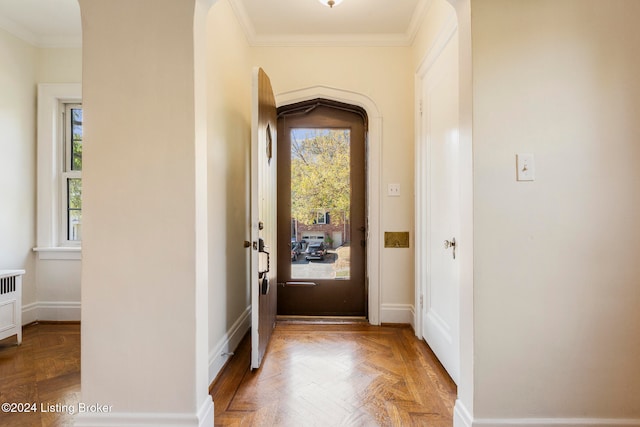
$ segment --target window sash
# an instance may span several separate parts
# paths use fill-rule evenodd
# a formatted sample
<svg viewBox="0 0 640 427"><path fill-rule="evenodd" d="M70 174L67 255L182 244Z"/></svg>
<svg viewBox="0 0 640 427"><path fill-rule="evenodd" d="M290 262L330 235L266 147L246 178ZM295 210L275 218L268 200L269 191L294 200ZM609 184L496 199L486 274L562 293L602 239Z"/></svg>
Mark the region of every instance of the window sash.
<svg viewBox="0 0 640 427"><path fill-rule="evenodd" d="M64 139L65 129L65 123L63 119L65 104L77 104L82 105L82 85L78 83L42 83L37 85L37 203L36 246L33 250L37 252L39 259L80 259L81 247L78 241L69 244L61 237L65 237L61 229L64 222L62 218L63 210L62 202L64 197L61 193L62 187L62 176L65 153Z"/></svg>
<svg viewBox="0 0 640 427"><path fill-rule="evenodd" d="M72 196L69 192L70 180L82 179L82 175L81 168L74 168L73 159L73 123L72 110L77 109L82 109L82 103L62 103L62 116L63 126L61 126L62 134L60 137L61 141L62 161L60 166L61 170L59 184L59 203L60 209L59 233L59 241L62 246L81 246L81 228L82 204L80 201L80 207L74 207L70 206L70 197ZM78 217L79 221L74 224L73 217ZM82 186L80 181L80 195Z"/></svg>
<svg viewBox="0 0 640 427"><path fill-rule="evenodd" d="M82 174L78 171L72 171L70 172L62 172L60 182L60 200L61 210L60 214L61 222L59 227L60 233L60 242L62 242L64 246L73 246L81 244L81 236L80 227L75 227L75 232L72 232L71 228L71 219L70 215L71 211L79 211L81 218L82 206L81 202L79 208L71 207L69 201L69 181L72 179L82 179ZM81 220L79 224L81 227Z"/></svg>
<svg viewBox="0 0 640 427"><path fill-rule="evenodd" d="M72 121L73 123L72 110L78 109L82 111L82 104L78 103L64 103L63 120L64 124L63 128L63 136L64 152L62 168L64 172L77 171L81 171L81 168L74 168L73 161L73 130Z"/></svg>

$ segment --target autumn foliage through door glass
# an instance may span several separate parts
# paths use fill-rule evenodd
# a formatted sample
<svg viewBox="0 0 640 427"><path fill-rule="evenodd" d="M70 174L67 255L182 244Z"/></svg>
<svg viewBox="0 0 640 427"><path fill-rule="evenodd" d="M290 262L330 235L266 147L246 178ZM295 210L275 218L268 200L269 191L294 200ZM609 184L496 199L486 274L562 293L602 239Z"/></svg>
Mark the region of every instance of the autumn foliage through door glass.
<svg viewBox="0 0 640 427"><path fill-rule="evenodd" d="M291 277L298 279L348 279L350 275L349 261L351 186L350 173L350 129L321 129L297 128L291 130L291 224L292 264Z"/></svg>

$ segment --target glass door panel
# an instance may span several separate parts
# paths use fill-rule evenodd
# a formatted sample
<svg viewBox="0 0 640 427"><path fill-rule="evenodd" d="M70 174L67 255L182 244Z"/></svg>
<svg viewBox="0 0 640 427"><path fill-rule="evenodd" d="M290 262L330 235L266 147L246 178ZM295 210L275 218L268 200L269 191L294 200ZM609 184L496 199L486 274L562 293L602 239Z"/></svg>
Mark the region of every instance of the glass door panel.
<svg viewBox="0 0 640 427"><path fill-rule="evenodd" d="M295 128L290 131L291 149L291 173L290 177L291 199L291 279L327 279L344 280L350 278L350 204L351 200L350 129L304 128Z"/></svg>

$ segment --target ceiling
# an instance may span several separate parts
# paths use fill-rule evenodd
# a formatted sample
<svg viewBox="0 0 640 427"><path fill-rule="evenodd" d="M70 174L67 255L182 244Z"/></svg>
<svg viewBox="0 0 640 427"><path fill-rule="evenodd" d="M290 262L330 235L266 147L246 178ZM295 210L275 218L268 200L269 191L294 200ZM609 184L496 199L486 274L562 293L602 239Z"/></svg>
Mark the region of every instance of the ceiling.
<svg viewBox="0 0 640 427"><path fill-rule="evenodd" d="M418 25L431 0L344 0L342 4L330 8L321 4L318 0L228 0L243 28L250 44L258 46L271 45L350 45L400 46L412 44ZM81 30L78 0L0 0L0 27L35 46L44 47L77 47L81 45Z"/></svg>
<svg viewBox="0 0 640 427"><path fill-rule="evenodd" d="M80 13L78 0L0 0L0 27L20 38L36 46L43 47L78 47L81 43L81 34Z"/></svg>

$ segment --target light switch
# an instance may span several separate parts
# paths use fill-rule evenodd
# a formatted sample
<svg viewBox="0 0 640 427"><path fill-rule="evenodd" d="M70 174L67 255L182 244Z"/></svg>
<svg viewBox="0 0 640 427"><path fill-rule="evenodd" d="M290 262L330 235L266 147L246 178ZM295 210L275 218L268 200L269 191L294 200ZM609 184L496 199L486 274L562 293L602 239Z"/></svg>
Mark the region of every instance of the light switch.
<svg viewBox="0 0 640 427"><path fill-rule="evenodd" d="M400 184L388 184L388 196L400 196Z"/></svg>
<svg viewBox="0 0 640 427"><path fill-rule="evenodd" d="M535 171L534 158L533 154L528 154L525 153L516 155L517 171L517 181L535 181Z"/></svg>

